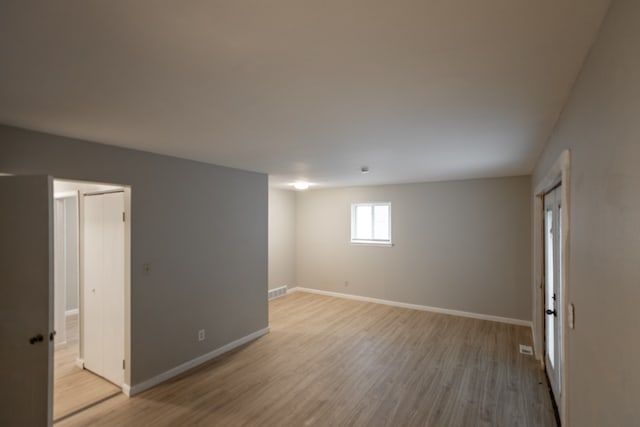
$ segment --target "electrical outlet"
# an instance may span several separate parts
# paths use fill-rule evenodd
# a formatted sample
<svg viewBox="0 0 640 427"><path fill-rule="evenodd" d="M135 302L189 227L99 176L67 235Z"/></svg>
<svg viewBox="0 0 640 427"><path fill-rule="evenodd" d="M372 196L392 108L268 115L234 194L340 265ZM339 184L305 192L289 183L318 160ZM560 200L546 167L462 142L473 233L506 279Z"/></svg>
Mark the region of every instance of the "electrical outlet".
<svg viewBox="0 0 640 427"><path fill-rule="evenodd" d="M198 341L204 341L205 339L205 331L206 330L202 329L198 331Z"/></svg>
<svg viewBox="0 0 640 427"><path fill-rule="evenodd" d="M344 286L347 287L349 286L349 281L347 280L344 281Z"/></svg>

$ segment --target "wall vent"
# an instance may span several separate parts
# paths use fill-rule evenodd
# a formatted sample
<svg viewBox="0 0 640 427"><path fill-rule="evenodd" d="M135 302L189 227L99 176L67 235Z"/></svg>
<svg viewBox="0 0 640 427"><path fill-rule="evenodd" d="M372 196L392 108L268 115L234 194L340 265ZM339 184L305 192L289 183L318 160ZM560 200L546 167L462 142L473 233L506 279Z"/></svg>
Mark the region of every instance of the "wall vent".
<svg viewBox="0 0 640 427"><path fill-rule="evenodd" d="M533 355L532 347L530 346L520 344L519 347L520 354L521 353L527 355Z"/></svg>
<svg viewBox="0 0 640 427"><path fill-rule="evenodd" d="M269 300L283 296L287 294L287 286L283 286L278 288L272 289L268 291L268 298Z"/></svg>

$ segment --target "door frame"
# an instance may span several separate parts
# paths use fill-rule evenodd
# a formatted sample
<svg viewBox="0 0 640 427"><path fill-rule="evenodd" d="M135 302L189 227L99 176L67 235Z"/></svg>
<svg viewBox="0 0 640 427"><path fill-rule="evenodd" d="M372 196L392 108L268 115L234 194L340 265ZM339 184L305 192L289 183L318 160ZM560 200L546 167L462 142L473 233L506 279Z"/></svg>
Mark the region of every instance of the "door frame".
<svg viewBox="0 0 640 427"><path fill-rule="evenodd" d="M534 305L533 309L534 323L534 341L535 353L544 368L545 356L544 282L545 273L544 266L544 195L559 183L563 183L561 187L562 221L562 235L560 236L562 248L562 283L561 295L563 306L561 312L561 323L562 327L561 340L561 357L560 382L561 392L559 406L560 421L563 426L569 426L568 397L570 393L568 379L570 368L568 357L569 353L568 342L569 325L567 320L570 290L570 247L569 243L571 206L570 201L570 193L571 183L570 179L571 165L570 150L564 150L549 169L542 179L534 187L533 257L533 271Z"/></svg>
<svg viewBox="0 0 640 427"><path fill-rule="evenodd" d="M80 187L77 191L78 199L78 275L79 337L77 366L84 368L84 352L82 336L83 332L84 282L84 195L88 194L108 192L110 190L97 190L101 186L117 187L124 192L125 229L124 233L124 254L125 258L124 267L125 276L124 285L124 379L121 387L122 391L126 396L130 396L132 372L131 345L131 245L132 223L131 205L132 187L126 184L93 181L82 179L52 177L53 181L57 181L76 184ZM86 188L87 184L91 185L91 189Z"/></svg>

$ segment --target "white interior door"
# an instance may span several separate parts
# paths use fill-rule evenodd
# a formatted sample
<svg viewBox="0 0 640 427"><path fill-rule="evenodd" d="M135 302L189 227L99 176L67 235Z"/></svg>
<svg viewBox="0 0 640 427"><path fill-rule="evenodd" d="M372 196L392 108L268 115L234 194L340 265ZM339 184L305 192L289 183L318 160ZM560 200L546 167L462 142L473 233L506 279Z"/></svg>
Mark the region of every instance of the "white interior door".
<svg viewBox="0 0 640 427"><path fill-rule="evenodd" d="M562 282L562 220L561 187L556 188L544 196L544 236L545 258L545 317L545 367L553 394L558 408L562 408L560 404L562 389L561 381L562 363L562 323L563 319Z"/></svg>
<svg viewBox="0 0 640 427"><path fill-rule="evenodd" d="M124 354L124 270L125 252L124 233L125 229L123 217L124 209L124 192L104 194L103 197L104 253L103 310L104 370L104 376L121 387L124 381L124 370L123 366Z"/></svg>
<svg viewBox="0 0 640 427"><path fill-rule="evenodd" d="M84 200L84 280L83 333L84 363L86 368L120 386L124 383L123 361L124 357L124 223L123 219L124 205L124 192L94 195L85 195Z"/></svg>
<svg viewBox="0 0 640 427"><path fill-rule="evenodd" d="M103 239L104 235L102 221L102 199L98 196L86 196L84 200L84 219L83 260L84 266L83 271L84 275L83 284L83 303L81 308L82 322L82 341L84 364L85 368L101 375L103 363L102 314L103 307L98 296L101 291L104 265L102 261L103 255Z"/></svg>
<svg viewBox="0 0 640 427"><path fill-rule="evenodd" d="M52 369L53 347L52 339L53 309L51 294L53 290L52 181L47 176L27 177L0 177L0 199L3 207L0 211L0 409L0 426L41 426L52 425Z"/></svg>

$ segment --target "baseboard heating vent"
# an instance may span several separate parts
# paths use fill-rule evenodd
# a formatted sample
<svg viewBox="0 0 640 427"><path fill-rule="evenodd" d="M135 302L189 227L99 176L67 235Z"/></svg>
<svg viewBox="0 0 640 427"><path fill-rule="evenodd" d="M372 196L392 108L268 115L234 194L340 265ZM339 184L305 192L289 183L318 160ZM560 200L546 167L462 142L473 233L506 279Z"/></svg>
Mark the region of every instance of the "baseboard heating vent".
<svg viewBox="0 0 640 427"><path fill-rule="evenodd" d="M533 355L532 347L530 346L520 344L519 347L520 354L521 353L527 355Z"/></svg>
<svg viewBox="0 0 640 427"><path fill-rule="evenodd" d="M278 288L272 289L268 291L268 298L269 300L282 296L286 295L287 291L287 286L283 286Z"/></svg>

